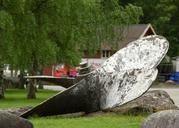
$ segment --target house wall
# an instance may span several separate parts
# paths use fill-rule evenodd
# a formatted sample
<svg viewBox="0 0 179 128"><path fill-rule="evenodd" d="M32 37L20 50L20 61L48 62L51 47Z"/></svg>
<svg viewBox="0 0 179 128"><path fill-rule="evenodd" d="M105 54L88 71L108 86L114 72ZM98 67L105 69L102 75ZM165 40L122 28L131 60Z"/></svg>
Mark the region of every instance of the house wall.
<svg viewBox="0 0 179 128"><path fill-rule="evenodd" d="M107 58L102 58L102 53L99 49L96 53L97 54L91 55L89 55L87 51L84 51L84 58L83 56L82 62L87 62L90 67L91 65L93 69L95 69L101 66L101 65L106 59Z"/></svg>
<svg viewBox="0 0 179 128"><path fill-rule="evenodd" d="M85 52L84 50L84 55L82 61L87 61L89 65L91 65L95 67L99 67L107 58L103 58L102 50L107 50L110 51L110 56L111 56L122 47L116 49L116 50L111 49L109 46L104 44L104 46L100 48L102 49L100 50L98 50L95 55L90 55L87 50ZM128 43L129 42L130 42L139 38L140 38L140 36L144 37L145 36L151 35L155 35L155 33L151 27L147 27L147 26L144 28L142 28L142 32L141 30L141 29L140 25L138 29L140 30L139 32L134 31L136 30L131 30L130 33L131 34L132 31L132 36L130 34L129 38L128 37L124 44L127 44L125 45L124 45L125 47ZM134 38L133 36L135 35L135 37L137 32L138 33L139 33L140 32L139 36L138 34L137 35L137 37ZM121 43L120 41L119 43Z"/></svg>
<svg viewBox="0 0 179 128"><path fill-rule="evenodd" d="M83 57L82 62L87 62L89 66L90 64L94 70L95 69L101 66L101 64L107 59L99 58L84 58Z"/></svg>
<svg viewBox="0 0 179 128"><path fill-rule="evenodd" d="M101 54L100 50L96 50L98 51L93 55L90 55L88 51L86 50L85 49L83 58L101 58Z"/></svg>
<svg viewBox="0 0 179 128"><path fill-rule="evenodd" d="M97 68L101 66L101 64L108 58L104 58L102 57L102 53L99 49L96 54L92 56L90 56L87 54L82 58L82 62L87 62L88 64L89 65L96 69ZM110 52L110 56L112 56L116 51L115 50L111 51L113 50L109 50Z"/></svg>
<svg viewBox="0 0 179 128"><path fill-rule="evenodd" d="M176 58L176 59L172 61L173 65L173 68L174 72L179 72L179 57Z"/></svg>

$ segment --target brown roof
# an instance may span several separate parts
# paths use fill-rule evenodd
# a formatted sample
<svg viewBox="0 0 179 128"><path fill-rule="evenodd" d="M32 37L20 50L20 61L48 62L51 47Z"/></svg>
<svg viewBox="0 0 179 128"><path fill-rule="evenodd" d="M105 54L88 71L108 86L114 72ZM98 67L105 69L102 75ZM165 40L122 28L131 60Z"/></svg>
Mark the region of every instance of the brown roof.
<svg viewBox="0 0 179 128"><path fill-rule="evenodd" d="M125 46L130 42L145 36L150 35L154 35L156 34L152 26L150 25L152 24L133 24L135 25L130 25L124 28L124 29L122 33L122 39L123 40L119 41L118 45L118 49L119 49ZM102 49L110 49L110 47L108 46L105 45L107 44L103 44L101 48ZM119 33L121 34L120 31Z"/></svg>

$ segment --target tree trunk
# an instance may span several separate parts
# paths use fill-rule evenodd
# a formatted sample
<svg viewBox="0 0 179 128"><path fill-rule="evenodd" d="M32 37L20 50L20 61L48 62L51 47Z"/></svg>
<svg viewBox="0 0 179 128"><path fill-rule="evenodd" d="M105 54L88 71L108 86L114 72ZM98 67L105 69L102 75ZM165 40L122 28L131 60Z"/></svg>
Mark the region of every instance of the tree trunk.
<svg viewBox="0 0 179 128"><path fill-rule="evenodd" d="M43 89L44 88L42 83L40 79L38 82L38 89Z"/></svg>
<svg viewBox="0 0 179 128"><path fill-rule="evenodd" d="M15 77L17 77L17 72L19 71L15 70Z"/></svg>
<svg viewBox="0 0 179 128"><path fill-rule="evenodd" d="M36 97L36 90L37 80L35 79L31 79L29 80L28 89L28 93L27 98L30 99L35 99ZM38 66L38 64L35 52L35 50L32 54L32 63L33 61L32 66L30 73L31 72L30 74L32 75L32 76L37 74Z"/></svg>
<svg viewBox="0 0 179 128"><path fill-rule="evenodd" d="M34 79L30 79L28 85L27 84L28 89L28 93L27 98L30 99L35 99L36 97L36 80Z"/></svg>
<svg viewBox="0 0 179 128"><path fill-rule="evenodd" d="M10 69L11 73L11 77L13 77L14 76L13 71L14 67L13 69L13 65L12 64Z"/></svg>
<svg viewBox="0 0 179 128"><path fill-rule="evenodd" d="M24 89L24 85L26 84L26 79L24 77L24 71L21 71L19 77L19 84L18 88L20 89Z"/></svg>
<svg viewBox="0 0 179 128"><path fill-rule="evenodd" d="M3 77L3 71L0 71L0 99L4 98L4 90Z"/></svg>

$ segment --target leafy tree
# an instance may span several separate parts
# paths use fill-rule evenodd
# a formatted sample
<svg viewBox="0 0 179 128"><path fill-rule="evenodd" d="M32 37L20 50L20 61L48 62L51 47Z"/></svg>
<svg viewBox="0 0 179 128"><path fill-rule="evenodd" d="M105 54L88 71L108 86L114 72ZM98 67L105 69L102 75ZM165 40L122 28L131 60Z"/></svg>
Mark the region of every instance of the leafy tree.
<svg viewBox="0 0 179 128"><path fill-rule="evenodd" d="M0 55L0 59L1 63L0 61L1 64L5 63L8 57L11 56L11 52L12 48L11 44L13 41L13 30L14 28L12 19L11 15L10 15L6 12L2 10L1 12L0 10L0 22L1 20L0 25L0 48L1 46Z"/></svg>
<svg viewBox="0 0 179 128"><path fill-rule="evenodd" d="M12 41L13 43L13 35L12 37L13 30L14 28L12 19L11 15L10 15L6 12L2 10L0 10L0 98L4 98L4 91L3 74L3 64L7 62L8 61L10 61L10 59L7 59L11 56L11 52L12 48L10 44L11 44Z"/></svg>
<svg viewBox="0 0 179 128"><path fill-rule="evenodd" d="M109 1L101 0L86 1L84 0L76 0L70 1L72 0L61 1L55 0L57 1L51 0L30 0L27 4L34 14L37 22L39 26L45 26L47 29L46 33L47 33L49 39L57 44L57 62L68 64L69 66L78 64L81 58L84 49L88 49L89 52L95 52L101 46L101 42L105 42L116 43L120 38L120 33L114 33L114 27L119 26L121 27L118 29L123 29L123 26L131 23L135 23L139 21L139 17L140 17L142 13L141 8L136 7L131 5L124 7L122 7L116 4L117 0L107 0ZM109 3L111 3L111 8L113 7L115 8L111 10L107 8ZM106 7L104 4L107 2ZM44 31L44 28L41 29ZM48 7L48 12L47 10Z"/></svg>
<svg viewBox="0 0 179 128"><path fill-rule="evenodd" d="M120 6L117 2L117 0L0 0L0 6L1 10L5 13L4 15L9 15L9 22L13 27L7 30L13 33L8 35L14 40L10 41L12 48L9 49L10 53L11 53L7 62L11 64L16 68L22 70L28 69L32 75L36 75L38 70L45 65L51 64L56 62L60 63L64 63L70 66L73 66L79 63L84 49L86 49L91 53L95 51L100 48L102 42L107 42L113 45L121 39L120 32L123 28L125 26L132 23L137 23L139 20L139 18L142 14L141 8L139 8L130 4L125 7ZM35 98L35 92L33 86L29 86L32 93L29 93L29 98ZM117 25L120 30L118 34L114 29ZM5 16L2 17L6 20Z"/></svg>
<svg viewBox="0 0 179 128"><path fill-rule="evenodd" d="M144 13L143 17L141 17L140 23L152 23L158 35L159 34L164 36L169 40L170 44L169 55L172 56L178 56L179 54L179 34L178 36L179 30L178 28L179 24L178 20L179 14L179 4L178 0L137 0L119 0L119 3L123 5L127 5L130 3L134 4L134 5L142 7L143 13Z"/></svg>
<svg viewBox="0 0 179 128"><path fill-rule="evenodd" d="M139 18L142 14L141 8L131 5L125 6L127 7L122 7L117 4L117 0L95 0L91 1L79 0L65 0L67 1L50 0L0 0L1 6L3 11L10 15L11 19L13 20L12 25L15 29L13 31L13 35L9 34L13 37L13 43L11 43L12 48L14 48L12 52L17 53L13 55L12 63L14 63L15 67L22 69L29 69L33 70L33 67L36 67L45 65L55 61L66 63L70 65L73 65L78 63L80 59L80 54L83 50L78 49L95 49L100 47L101 41L109 41L112 39L120 37L120 35L115 35L114 28L116 26L122 27L128 24L135 23L139 22ZM56 59L56 54L58 55Z"/></svg>
<svg viewBox="0 0 179 128"><path fill-rule="evenodd" d="M11 18L13 22L12 28L14 27L14 29L11 34L8 34L4 33L5 36L10 36L8 37L2 38L4 39L1 44L8 50L11 50L9 55L11 55L9 57L5 56L7 54L4 54L6 53L0 54L4 56L3 60L15 66L15 68L19 69L22 71L26 69L28 69L32 75L35 75L36 73L39 69L39 67L50 63L55 60L56 56L56 44L48 39L47 38L46 33L41 28L42 26L37 25L36 17L35 17L33 12L26 7L27 6L25 1L19 0L14 1L12 0L1 1L1 7L5 13L9 14L9 17L2 16L2 18L6 19L6 20ZM8 41L11 43L8 45L4 45L5 41L4 40L8 40L12 38L8 38L13 36L13 41ZM35 92L33 95L27 95L33 97L31 98L35 98ZM12 29L7 28L8 32ZM10 45L13 48L9 48ZM5 51L7 50L3 50L3 52ZM0 35L3 36L3 34Z"/></svg>

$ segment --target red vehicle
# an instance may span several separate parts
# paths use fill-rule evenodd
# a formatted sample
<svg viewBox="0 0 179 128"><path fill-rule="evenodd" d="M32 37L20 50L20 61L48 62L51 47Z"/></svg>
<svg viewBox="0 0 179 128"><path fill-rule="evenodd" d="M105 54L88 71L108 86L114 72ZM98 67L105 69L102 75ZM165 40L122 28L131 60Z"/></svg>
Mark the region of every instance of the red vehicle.
<svg viewBox="0 0 179 128"><path fill-rule="evenodd" d="M67 66L63 64L57 64L59 65L54 65L50 67L45 67L43 71L43 75L47 75L57 77L69 77L67 76L72 77L76 77L77 75L77 71L76 67L72 68L70 68Z"/></svg>
<svg viewBox="0 0 179 128"><path fill-rule="evenodd" d="M72 77L77 77L77 69L75 68L70 68L69 71L69 76Z"/></svg>
<svg viewBox="0 0 179 128"><path fill-rule="evenodd" d="M58 65L57 65L54 67L53 76L58 77L66 77L68 74L68 70L67 66L63 65L65 64L60 64Z"/></svg>

